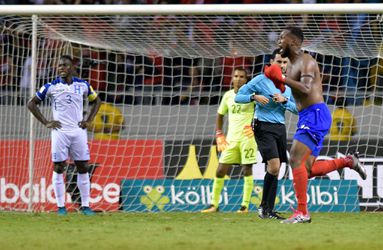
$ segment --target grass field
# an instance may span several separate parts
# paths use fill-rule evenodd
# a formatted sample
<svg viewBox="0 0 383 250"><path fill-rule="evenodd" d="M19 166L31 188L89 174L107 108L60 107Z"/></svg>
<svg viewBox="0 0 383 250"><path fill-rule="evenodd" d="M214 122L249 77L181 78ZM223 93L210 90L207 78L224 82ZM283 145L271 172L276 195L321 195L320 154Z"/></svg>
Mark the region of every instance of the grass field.
<svg viewBox="0 0 383 250"><path fill-rule="evenodd" d="M383 213L316 213L312 215L313 224L285 225L273 220L259 220L254 212L246 215L231 213L201 214L197 213L109 213L88 217L76 213L63 217L59 217L55 214L42 213L30 214L26 213L0 212L0 250L15 249L118 249L238 249L294 249L298 250L309 249L359 249L383 249Z"/></svg>

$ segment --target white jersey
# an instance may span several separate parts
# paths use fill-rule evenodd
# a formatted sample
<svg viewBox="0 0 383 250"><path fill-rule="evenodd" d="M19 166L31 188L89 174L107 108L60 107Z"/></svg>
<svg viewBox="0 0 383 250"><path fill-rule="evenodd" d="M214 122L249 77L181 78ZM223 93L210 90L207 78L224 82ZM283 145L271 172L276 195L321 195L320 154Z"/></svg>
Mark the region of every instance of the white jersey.
<svg viewBox="0 0 383 250"><path fill-rule="evenodd" d="M71 130L79 128L78 123L83 120L83 102L86 97L90 102L96 99L97 95L89 83L84 80L72 77L72 83L73 84L69 85L59 77L51 82L44 85L35 95L42 101L48 97L51 101L52 111L54 120L56 120L60 122L62 126L62 130Z"/></svg>

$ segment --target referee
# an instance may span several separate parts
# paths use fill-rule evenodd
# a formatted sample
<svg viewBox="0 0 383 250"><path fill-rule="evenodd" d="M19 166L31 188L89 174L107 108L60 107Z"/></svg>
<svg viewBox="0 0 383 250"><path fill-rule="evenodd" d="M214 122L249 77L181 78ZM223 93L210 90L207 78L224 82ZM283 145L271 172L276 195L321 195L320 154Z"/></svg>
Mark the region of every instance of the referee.
<svg viewBox="0 0 383 250"><path fill-rule="evenodd" d="M262 200L258 210L258 214L261 219L284 219L274 209L275 202L278 184L278 178L281 162L287 162L287 140L285 122L285 111L288 110L295 114L299 114L292 96L291 89L287 86L277 86L263 74L259 74L249 82L240 88L235 98L236 103L246 103L254 101L256 102L253 125L256 141L264 162L267 166L267 170L264 178L264 182ZM273 51L269 64L276 64L280 66L284 74L287 68L288 58L282 58L279 52L279 48Z"/></svg>

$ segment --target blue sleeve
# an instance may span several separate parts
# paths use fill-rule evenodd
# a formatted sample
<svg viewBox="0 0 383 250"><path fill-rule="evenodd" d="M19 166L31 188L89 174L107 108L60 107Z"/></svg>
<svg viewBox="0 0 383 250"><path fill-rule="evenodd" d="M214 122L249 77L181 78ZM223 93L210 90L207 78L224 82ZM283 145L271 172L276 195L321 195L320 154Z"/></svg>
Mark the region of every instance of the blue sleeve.
<svg viewBox="0 0 383 250"><path fill-rule="evenodd" d="M256 86L256 84L257 80L253 79L251 81L241 87L235 97L234 101L238 103L249 103L251 102L250 97L255 93L257 93Z"/></svg>
<svg viewBox="0 0 383 250"><path fill-rule="evenodd" d="M295 101L292 95L291 90L290 88L289 90L284 93L283 96L285 96L288 100L286 104L284 104L286 109L290 111L290 112L295 114L298 115L298 111L296 107Z"/></svg>
<svg viewBox="0 0 383 250"><path fill-rule="evenodd" d="M40 90L36 92L36 96L42 101L44 101L46 97L48 90L51 85L49 82L48 84L46 84L39 89Z"/></svg>
<svg viewBox="0 0 383 250"><path fill-rule="evenodd" d="M293 101L294 100L289 98L287 103L286 104L286 109L295 114L298 115L298 110L297 110L295 102Z"/></svg>

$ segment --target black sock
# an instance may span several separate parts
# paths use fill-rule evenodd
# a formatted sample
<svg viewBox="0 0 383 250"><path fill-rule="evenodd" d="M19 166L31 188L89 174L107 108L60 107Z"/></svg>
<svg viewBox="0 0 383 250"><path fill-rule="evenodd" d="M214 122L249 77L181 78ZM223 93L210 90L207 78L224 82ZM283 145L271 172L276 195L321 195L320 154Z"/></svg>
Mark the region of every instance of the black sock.
<svg viewBox="0 0 383 250"><path fill-rule="evenodd" d="M262 198L261 205L266 211L268 208L268 200L270 189L273 183L274 176L266 172L264 179L263 189L263 193Z"/></svg>
<svg viewBox="0 0 383 250"><path fill-rule="evenodd" d="M278 185L278 180L277 176L272 176L272 181L270 187L270 189L268 193L267 202L268 212L272 212L274 208L277 191Z"/></svg>

